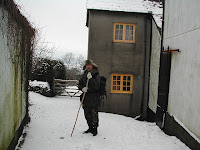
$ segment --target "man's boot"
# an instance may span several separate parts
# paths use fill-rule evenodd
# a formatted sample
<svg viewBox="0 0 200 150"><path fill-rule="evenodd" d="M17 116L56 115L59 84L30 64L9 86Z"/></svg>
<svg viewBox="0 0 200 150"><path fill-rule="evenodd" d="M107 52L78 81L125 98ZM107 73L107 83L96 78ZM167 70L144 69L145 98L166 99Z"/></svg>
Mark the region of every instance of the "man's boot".
<svg viewBox="0 0 200 150"><path fill-rule="evenodd" d="M96 136L98 132L97 131L97 127L94 127L92 131L93 136Z"/></svg>
<svg viewBox="0 0 200 150"><path fill-rule="evenodd" d="M89 129L83 132L86 133L92 133L93 128L90 126L89 125Z"/></svg>

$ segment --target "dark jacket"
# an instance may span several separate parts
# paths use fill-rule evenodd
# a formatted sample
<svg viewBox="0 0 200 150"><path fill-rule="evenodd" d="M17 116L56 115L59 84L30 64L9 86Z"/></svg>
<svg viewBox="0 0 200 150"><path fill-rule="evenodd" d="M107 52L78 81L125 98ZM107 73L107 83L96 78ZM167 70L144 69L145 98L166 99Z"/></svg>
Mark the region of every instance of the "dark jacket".
<svg viewBox="0 0 200 150"><path fill-rule="evenodd" d="M88 87L88 91L87 91L83 102L83 106L99 107L101 103L99 92L100 84L100 76L97 68L93 68L92 77L89 81ZM88 71L86 70L79 81L79 85L78 86L81 91L83 87L86 87L87 79L87 77ZM80 98L81 98L82 101L83 92Z"/></svg>

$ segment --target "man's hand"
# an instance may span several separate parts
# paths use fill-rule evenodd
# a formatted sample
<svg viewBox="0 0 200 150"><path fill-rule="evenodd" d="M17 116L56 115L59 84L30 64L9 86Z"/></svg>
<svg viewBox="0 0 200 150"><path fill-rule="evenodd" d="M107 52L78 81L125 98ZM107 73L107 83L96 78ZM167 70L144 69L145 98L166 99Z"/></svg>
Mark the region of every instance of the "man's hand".
<svg viewBox="0 0 200 150"><path fill-rule="evenodd" d="M90 79L92 78L92 74L89 72L88 71L87 78Z"/></svg>
<svg viewBox="0 0 200 150"><path fill-rule="evenodd" d="M81 90L85 93L86 93L88 89L89 88L85 87Z"/></svg>

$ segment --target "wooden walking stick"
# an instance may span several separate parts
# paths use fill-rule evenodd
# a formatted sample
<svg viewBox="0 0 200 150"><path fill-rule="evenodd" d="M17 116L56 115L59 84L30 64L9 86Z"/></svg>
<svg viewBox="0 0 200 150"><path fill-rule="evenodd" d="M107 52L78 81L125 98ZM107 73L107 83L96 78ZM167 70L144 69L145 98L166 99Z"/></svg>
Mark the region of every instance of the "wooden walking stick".
<svg viewBox="0 0 200 150"><path fill-rule="evenodd" d="M73 128L71 135L71 138L74 131L77 121L80 110L81 107L83 103L85 96L86 92L84 92L81 102L80 106L79 107L78 111L75 122ZM88 87L89 79L87 79L86 87Z"/></svg>

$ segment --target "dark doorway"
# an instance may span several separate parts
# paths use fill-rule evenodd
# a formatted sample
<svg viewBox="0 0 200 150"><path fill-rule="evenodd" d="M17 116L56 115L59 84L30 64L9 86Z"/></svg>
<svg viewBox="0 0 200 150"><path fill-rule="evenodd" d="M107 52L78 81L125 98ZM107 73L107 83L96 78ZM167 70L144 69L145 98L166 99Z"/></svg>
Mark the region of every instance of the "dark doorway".
<svg viewBox="0 0 200 150"><path fill-rule="evenodd" d="M156 117L156 124L162 129L164 125L164 121L166 110L167 112L168 100L169 86L170 78L171 60L171 52L166 52L168 53L163 53L161 54L160 63L159 79L158 96L157 106Z"/></svg>

